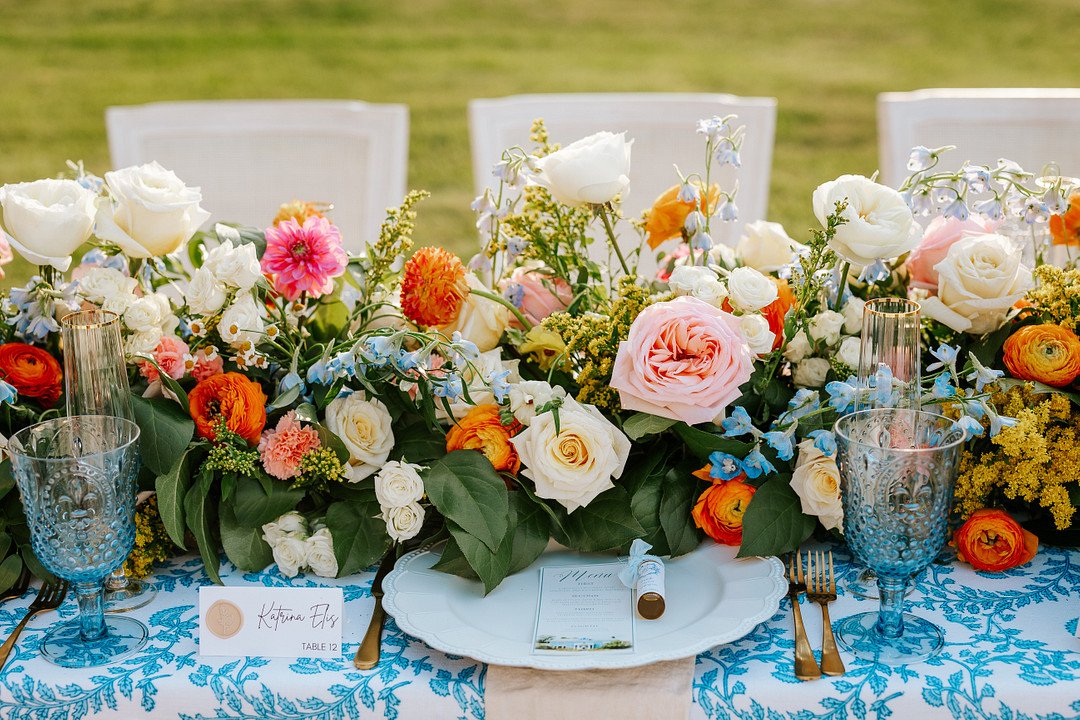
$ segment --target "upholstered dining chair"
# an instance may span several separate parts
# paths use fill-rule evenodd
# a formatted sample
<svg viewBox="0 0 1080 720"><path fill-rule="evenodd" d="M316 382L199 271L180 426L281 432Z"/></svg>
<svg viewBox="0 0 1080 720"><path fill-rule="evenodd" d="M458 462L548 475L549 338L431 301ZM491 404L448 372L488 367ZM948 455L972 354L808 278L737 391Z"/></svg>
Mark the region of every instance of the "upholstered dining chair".
<svg viewBox="0 0 1080 720"><path fill-rule="evenodd" d="M993 165L1002 157L1015 161L1030 172L1039 173L1047 162L1057 162L1063 175L1080 177L1080 89L998 88L994 89L927 89L910 92L888 92L878 96L879 157L882 181L896 188L908 174L906 165L911 148L918 145L930 147L954 145L958 148L942 157L943 168L956 169L965 161Z"/></svg>
<svg viewBox="0 0 1080 720"><path fill-rule="evenodd" d="M164 102L138 106L109 107L105 112L112 165L122 167L156 160L191 185L202 187L204 208L213 214L209 222L232 221L261 227L270 224L280 204L295 199L334 204L330 216L340 230L346 247L356 252L376 238L387 207L398 204L406 192L409 116L407 107L340 100L278 100L272 101L226 101Z"/></svg>
<svg viewBox="0 0 1080 720"><path fill-rule="evenodd" d="M529 149L530 126L536 118L543 118L553 140L565 145L598 131L626 132L634 141L631 157L630 190L623 200L623 216L636 219L665 190L679 181L673 165L677 165L684 174L704 171L704 137L696 133L697 120L717 115L737 114L746 131L739 169L724 167L713 176L726 190L738 179L740 189L736 201L740 215L735 223L714 226L713 239L732 244L738 240L743 224L766 217L777 101L773 98L739 97L727 94L697 94L652 93L600 94L542 94L471 100L469 107L470 134L475 188L478 194L495 182L491 171L505 149L516 145ZM637 247L637 234L620 238L621 243ZM643 261L642 272L650 272L655 266Z"/></svg>

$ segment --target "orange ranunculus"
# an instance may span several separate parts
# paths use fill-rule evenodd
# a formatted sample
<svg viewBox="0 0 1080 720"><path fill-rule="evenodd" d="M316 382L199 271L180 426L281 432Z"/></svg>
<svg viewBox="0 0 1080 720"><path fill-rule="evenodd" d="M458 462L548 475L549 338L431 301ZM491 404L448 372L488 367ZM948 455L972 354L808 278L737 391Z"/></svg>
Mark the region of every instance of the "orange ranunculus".
<svg viewBox="0 0 1080 720"><path fill-rule="evenodd" d="M716 482L705 490L699 497L692 511L692 516L696 526L704 530L707 535L719 543L729 545L741 545L742 535L743 514L757 489L739 479L732 480Z"/></svg>
<svg viewBox="0 0 1080 720"><path fill-rule="evenodd" d="M405 263L401 287L401 307L406 318L422 327L443 327L457 320L469 291L465 267L457 256L441 248L433 247L422 247Z"/></svg>
<svg viewBox="0 0 1080 720"><path fill-rule="evenodd" d="M1036 381L1056 387L1063 387L1072 383L1080 373L1080 339L1072 330L1055 324L1022 326L1006 340L1003 347L1004 363L1012 376L1021 380Z"/></svg>
<svg viewBox="0 0 1080 720"><path fill-rule="evenodd" d="M323 210L327 208L321 204L298 200L294 200L280 206L277 214L274 219L272 224L276 226L285 221L292 219L302 226L307 219L313 216L318 217L325 217Z"/></svg>
<svg viewBox="0 0 1080 720"><path fill-rule="evenodd" d="M500 409L495 403L475 406L449 430L446 437L446 452L463 449L473 449L481 451L493 465L496 471L506 471L517 473L521 464L516 449L510 442L510 438L520 430L520 425L515 422L510 426L503 425L500 416Z"/></svg>
<svg viewBox="0 0 1080 720"><path fill-rule="evenodd" d="M645 225L646 239L651 249L655 249L664 242L680 235L687 216L695 207L695 203L679 201L678 196L682 186L676 184L660 195L648 212ZM717 205L720 199L720 188L716 183L709 186L708 196L703 208L701 198L696 205L704 214Z"/></svg>
<svg viewBox="0 0 1080 720"><path fill-rule="evenodd" d="M1073 192L1069 200L1069 206L1064 214L1050 216L1049 225L1053 244L1058 245L1080 245L1080 192Z"/></svg>
<svg viewBox="0 0 1080 720"><path fill-rule="evenodd" d="M761 314L765 317L768 322L770 330L774 333L775 338L773 348L775 350L782 346L784 339L784 330L785 316L794 303L794 293L785 279L771 278L777 286L778 298L761 310Z"/></svg>
<svg viewBox="0 0 1080 720"><path fill-rule="evenodd" d="M959 559L972 565L975 569L994 572L1001 571L1029 562L1035 555L1038 548L1038 538L1023 528L1008 514L1002 510L985 508L975 511L954 534L951 544L957 548Z"/></svg>
<svg viewBox="0 0 1080 720"><path fill-rule="evenodd" d="M257 443L266 423L266 406L267 398L260 385L239 373L231 372L212 376L199 382L188 396L190 413L200 437L215 440L214 425L223 418L229 430L244 438L253 445Z"/></svg>
<svg viewBox="0 0 1080 720"><path fill-rule="evenodd" d="M56 359L43 349L23 343L7 343L0 346L0 378L14 387L22 397L35 399L42 407L51 408L60 397L63 387L63 376L61 368Z"/></svg>

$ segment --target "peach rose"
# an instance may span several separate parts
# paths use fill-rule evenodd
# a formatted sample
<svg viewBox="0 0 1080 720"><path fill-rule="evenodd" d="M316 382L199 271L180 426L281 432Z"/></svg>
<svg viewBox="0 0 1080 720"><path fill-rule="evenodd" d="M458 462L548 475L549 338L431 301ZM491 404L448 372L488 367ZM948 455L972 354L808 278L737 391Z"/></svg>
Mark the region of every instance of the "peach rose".
<svg viewBox="0 0 1080 720"><path fill-rule="evenodd" d="M565 310L573 298L572 288L564 279L545 273L540 265L534 264L516 268L508 281L504 281L502 289L514 286L520 288L521 296L519 308L532 325L538 324L553 313Z"/></svg>
<svg viewBox="0 0 1080 720"><path fill-rule="evenodd" d="M740 387L750 379L754 356L739 329L739 322L736 317L696 298L685 296L652 305L641 312L631 326L627 340L620 343L611 380L611 387L619 391L622 409L636 410L693 424L713 421L733 401L740 396Z"/></svg>
<svg viewBox="0 0 1080 720"><path fill-rule="evenodd" d="M1038 540L1036 536L1024 529L1008 514L1002 510L985 508L975 511L955 533L951 544L957 548L959 560L970 563L977 570L998 572L1027 563L1034 558L1038 548Z"/></svg>
<svg viewBox="0 0 1080 720"><path fill-rule="evenodd" d="M682 187L678 184L668 189L658 197L648 212L645 224L646 240L650 248L654 249L667 240L680 236L687 217L695 208L695 203L681 201L678 197ZM698 198L697 208L705 214L720 202L720 187L716 184L711 184L706 198ZM701 200L705 200L704 208Z"/></svg>
<svg viewBox="0 0 1080 720"><path fill-rule="evenodd" d="M1003 347L1003 358L1008 371L1014 377L1023 380L1040 382L1056 387L1063 387L1072 383L1080 373L1080 338L1070 329L1052 324L1022 326L1006 340Z"/></svg>
<svg viewBox="0 0 1080 720"><path fill-rule="evenodd" d="M149 362L143 361L139 363L140 374L150 383L160 379L159 366L171 379L178 380L184 377L187 368L186 359L189 354L189 346L178 337L174 336L162 336L153 352L152 356L158 367Z"/></svg>
<svg viewBox="0 0 1080 720"><path fill-rule="evenodd" d="M743 516L756 490L754 487L738 479L723 482L716 482L708 487L699 497L692 511L692 517L696 526L702 529L711 538L721 544L739 546L742 540Z"/></svg>
<svg viewBox="0 0 1080 720"><path fill-rule="evenodd" d="M473 449L481 451L493 465L496 471L506 471L516 474L520 468L521 463L516 450L510 439L520 428L516 422L511 426L503 425L500 416L500 407L495 404L477 405L449 429L446 438L446 449L448 453L459 449Z"/></svg>
<svg viewBox="0 0 1080 720"><path fill-rule="evenodd" d="M938 274L934 267L944 259L950 247L964 236L993 233L997 225L996 222L973 214L968 220L963 221L953 218L936 217L927 227L919 244L910 254L906 262L911 286L936 291L938 286Z"/></svg>

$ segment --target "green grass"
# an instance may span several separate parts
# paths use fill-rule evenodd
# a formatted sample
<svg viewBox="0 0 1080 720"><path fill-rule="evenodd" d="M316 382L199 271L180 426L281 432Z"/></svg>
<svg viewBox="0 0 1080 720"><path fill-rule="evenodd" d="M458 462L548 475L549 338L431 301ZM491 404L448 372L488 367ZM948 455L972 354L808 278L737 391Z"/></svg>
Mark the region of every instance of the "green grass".
<svg viewBox="0 0 1080 720"><path fill-rule="evenodd" d="M433 191L421 212L417 240L468 253L477 245L468 204L473 194L465 111L468 99L528 92L623 91L697 91L776 96L779 106L769 214L798 238L813 224L808 199L814 186L843 172L871 173L876 167L875 97L879 92L939 86L1069 86L1076 80L1075 28L1080 26L1080 4L1074 0L979 0L880 2L869 0L755 0L646 2L642 0L550 0L529 3L506 0L358 0L332 2L267 0L0 0L0 183L54 175L73 157L99 173L109 168L103 116L105 106L173 99L281 98L347 98L408 104L411 108L410 185Z"/></svg>

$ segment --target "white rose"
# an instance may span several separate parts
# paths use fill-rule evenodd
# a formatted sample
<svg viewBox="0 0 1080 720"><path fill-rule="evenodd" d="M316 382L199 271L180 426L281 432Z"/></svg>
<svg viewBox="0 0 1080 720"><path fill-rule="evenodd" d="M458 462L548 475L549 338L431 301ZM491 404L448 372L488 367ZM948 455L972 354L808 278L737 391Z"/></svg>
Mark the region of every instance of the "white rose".
<svg viewBox="0 0 1080 720"><path fill-rule="evenodd" d="M840 313L830 310L823 310L813 317L808 327L811 338L816 341L823 341L829 345L834 345L839 341L840 333L845 321L844 316Z"/></svg>
<svg viewBox="0 0 1080 720"><path fill-rule="evenodd" d="M760 310L775 301L778 296L778 290L776 284L762 273L752 268L742 267L732 270L728 278L727 286L730 299L735 308L743 312L752 312Z"/></svg>
<svg viewBox="0 0 1080 720"><path fill-rule="evenodd" d="M122 316L126 311L138 298L133 292L124 294L116 295L105 300L101 304L101 309Z"/></svg>
<svg viewBox="0 0 1080 720"><path fill-rule="evenodd" d="M244 291L250 290L263 277L255 246L250 243L242 243L234 247L232 241L228 239L209 251L202 266L212 273L216 280Z"/></svg>
<svg viewBox="0 0 1080 720"><path fill-rule="evenodd" d="M425 516L425 509L418 503L411 503L404 506L383 509L382 518L386 522L387 532L392 539L398 542L408 540L416 536L422 528Z"/></svg>
<svg viewBox="0 0 1080 720"><path fill-rule="evenodd" d="M705 267L681 265L674 268L668 282L670 289L680 296L687 295L695 297L716 307L721 307L724 299L728 296L727 288L714 271Z"/></svg>
<svg viewBox="0 0 1080 720"><path fill-rule="evenodd" d="M72 180L44 179L38 181L4 185L0 191L0 234L29 263L36 265L50 265L63 273L69 268L72 253L90 237L94 223L96 194Z"/></svg>
<svg viewBox="0 0 1080 720"><path fill-rule="evenodd" d="M813 347L807 338L805 333L801 330L786 343L783 353L785 359L792 363L799 363L813 351Z"/></svg>
<svg viewBox="0 0 1080 720"><path fill-rule="evenodd" d="M761 314L744 314L739 319L740 329L752 352L757 355L763 355L772 351L775 340L775 335L770 328L767 320Z"/></svg>
<svg viewBox="0 0 1080 720"><path fill-rule="evenodd" d="M800 387L817 388L823 386L831 366L828 360L823 358L812 357L803 359L796 367L793 374L793 381L796 386Z"/></svg>
<svg viewBox="0 0 1080 720"><path fill-rule="evenodd" d="M196 270L192 275L187 289L186 298L189 310L198 315L211 315L221 309L227 298L225 291L221 284L211 271L204 267Z"/></svg>
<svg viewBox="0 0 1080 720"><path fill-rule="evenodd" d="M921 239L921 229L901 195L895 190L858 175L843 175L837 179L820 185L813 193L813 208L818 220L825 226L828 216L834 212L836 201L846 201L847 205L842 215L848 222L838 227L829 247L846 260L861 266L868 265L877 260L895 258L913 249Z"/></svg>
<svg viewBox="0 0 1080 720"><path fill-rule="evenodd" d="M336 577L338 573L338 564L333 547L333 538L328 528L322 528L317 531L306 540L306 550L305 563L318 576L328 578Z"/></svg>
<svg viewBox="0 0 1080 720"><path fill-rule="evenodd" d="M399 507L415 502L419 502L424 496L424 485L418 471L424 469L420 465L399 461L388 461L376 475L374 479L375 492L380 505L384 507Z"/></svg>
<svg viewBox="0 0 1080 720"><path fill-rule="evenodd" d="M837 358L854 371L858 371L860 361L862 340L858 337L846 337L841 343L837 353Z"/></svg>
<svg viewBox="0 0 1080 720"><path fill-rule="evenodd" d="M463 396L449 403L453 419L459 420L477 405L492 404L496 401L487 379L504 371L510 371L504 380L511 385L521 379L518 370L519 360L503 361L501 348L496 348L481 352L478 359L472 362L472 366L462 373L462 380L473 403L468 402ZM449 421L442 403L438 402L436 406L436 416L443 421Z"/></svg>
<svg viewBox="0 0 1080 720"><path fill-rule="evenodd" d="M156 348L163 334L159 328L155 328L148 331L134 333L129 335L125 343L125 354L130 357L138 355L151 355Z"/></svg>
<svg viewBox="0 0 1080 720"><path fill-rule="evenodd" d="M716 265L729 269L736 267L736 255L734 249L723 243L716 243L708 252L709 264Z"/></svg>
<svg viewBox="0 0 1080 720"><path fill-rule="evenodd" d="M536 415L538 409L544 406L553 399L566 397L566 390L560 386L552 386L545 381L521 381L511 386L508 396L510 408L514 415L515 419L523 425L528 425Z"/></svg>
<svg viewBox="0 0 1080 720"><path fill-rule="evenodd" d="M264 322L258 305L251 294L247 293L236 299L224 312L217 328L222 339L235 349L241 349L247 344L253 346L257 344L261 338L264 328Z"/></svg>
<svg viewBox="0 0 1080 720"><path fill-rule="evenodd" d="M957 331L980 335L996 330L1005 322L1010 309L1032 286L1032 271L1021 263L1021 251L1006 237L996 234L982 234L964 237L950 247L944 259L933 267L938 273L938 296L928 298L921 303L923 314L944 324Z"/></svg>
<svg viewBox="0 0 1080 720"><path fill-rule="evenodd" d="M842 529L843 521L843 511L840 488L840 474L834 458L827 457L808 440L799 443L799 456L791 480L791 487L799 497L802 511L808 515L816 516L826 529Z"/></svg>
<svg viewBox="0 0 1080 720"><path fill-rule="evenodd" d="M307 523L303 516L295 511L291 511L262 526L263 538L271 548L288 535L297 533L306 534L307 530Z"/></svg>
<svg viewBox="0 0 1080 720"><path fill-rule="evenodd" d="M172 172L164 168L156 162L105 173L104 178L112 199L102 198L98 204L96 233L100 238L116 243L129 257L142 258L162 256L179 249L211 215L200 207L202 196L199 187L188 187Z"/></svg>
<svg viewBox="0 0 1080 720"><path fill-rule="evenodd" d="M351 471L349 477L350 481L357 482L375 473L386 463L388 456L394 445L391 417L385 405L377 398L365 399L362 393L353 393L347 396L334 398L326 408L326 427L344 443L350 454Z"/></svg>
<svg viewBox="0 0 1080 720"><path fill-rule="evenodd" d="M843 331L850 335L860 335L862 330L865 301L856 297L852 297L847 300L842 309L842 313L844 317Z"/></svg>
<svg viewBox="0 0 1080 720"><path fill-rule="evenodd" d="M272 546L272 552L273 558L279 569L284 576L291 578L296 576L304 565L308 554L307 544L301 533L293 533L280 538L277 543Z"/></svg>
<svg viewBox="0 0 1080 720"><path fill-rule="evenodd" d="M539 184L549 189L554 198L561 203L574 206L607 203L619 194L625 194L629 186L630 159L632 141L626 142L625 133L600 132L577 141L558 151L539 159L537 164Z"/></svg>
<svg viewBox="0 0 1080 720"><path fill-rule="evenodd" d="M449 336L456 331L461 332L462 336L475 344L481 352L491 350L497 346L504 330L509 326L512 315L507 307L495 301L470 293L466 297L456 320L441 330ZM470 289L492 293L474 274L468 273L466 280Z"/></svg>
<svg viewBox="0 0 1080 720"><path fill-rule="evenodd" d="M549 412L536 415L526 430L511 439L523 464L522 474L534 481L538 497L556 500L571 512L590 503L597 495L614 486L611 478L618 478L623 471L631 445L626 436L593 406L580 404L568 397L559 410L559 433L556 432L554 414Z"/></svg>
<svg viewBox="0 0 1080 720"><path fill-rule="evenodd" d="M123 318L126 326L131 330L137 333L150 332L155 330L160 331L165 316L162 312L161 304L152 296L145 296L137 299L125 310Z"/></svg>
<svg viewBox="0 0 1080 720"><path fill-rule="evenodd" d="M94 267L78 280L78 291L80 295L90 302L101 305L113 298L122 298L133 297L134 291L138 283L136 279L128 277L116 269L103 267Z"/></svg>
<svg viewBox="0 0 1080 720"><path fill-rule="evenodd" d="M744 228L744 233L735 247L735 255L744 265L763 272L774 272L786 265L790 264L797 251L806 247L788 236L782 224L760 220L747 224Z"/></svg>

